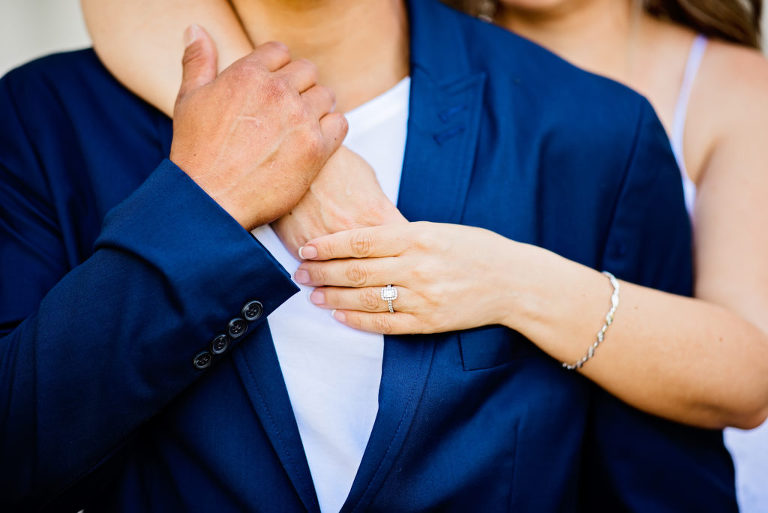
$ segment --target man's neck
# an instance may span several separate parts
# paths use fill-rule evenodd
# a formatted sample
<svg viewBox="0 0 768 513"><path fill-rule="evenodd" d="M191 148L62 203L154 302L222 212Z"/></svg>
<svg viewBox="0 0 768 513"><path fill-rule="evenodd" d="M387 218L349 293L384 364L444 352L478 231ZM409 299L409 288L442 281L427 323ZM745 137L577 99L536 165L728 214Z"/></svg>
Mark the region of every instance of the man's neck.
<svg viewBox="0 0 768 513"><path fill-rule="evenodd" d="M394 86L409 73L409 40L406 10L403 0L244 0L231 0L251 41L256 44L272 40L280 41L288 45L294 58L306 58L318 65L321 83L333 89L337 98L337 111L347 111L375 97Z"/></svg>

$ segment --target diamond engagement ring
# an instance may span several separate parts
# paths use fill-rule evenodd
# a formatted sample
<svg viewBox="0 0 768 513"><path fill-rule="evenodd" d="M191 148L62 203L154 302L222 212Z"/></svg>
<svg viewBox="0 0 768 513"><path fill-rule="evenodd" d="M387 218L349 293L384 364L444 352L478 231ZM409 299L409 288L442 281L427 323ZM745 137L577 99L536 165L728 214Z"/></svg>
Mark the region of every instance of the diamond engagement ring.
<svg viewBox="0 0 768 513"><path fill-rule="evenodd" d="M393 302L398 296L397 289L391 284L381 288L381 300L387 301L388 307L390 313L394 313Z"/></svg>

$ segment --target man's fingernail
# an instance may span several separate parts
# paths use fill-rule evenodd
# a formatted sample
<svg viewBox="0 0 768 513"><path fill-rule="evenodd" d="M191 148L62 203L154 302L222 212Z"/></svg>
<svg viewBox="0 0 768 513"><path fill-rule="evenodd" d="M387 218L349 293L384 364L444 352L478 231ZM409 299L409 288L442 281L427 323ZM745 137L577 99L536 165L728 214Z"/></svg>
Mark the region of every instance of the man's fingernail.
<svg viewBox="0 0 768 513"><path fill-rule="evenodd" d="M313 246L302 246L298 251L299 255L301 259L312 259L317 257L318 253L317 249Z"/></svg>
<svg viewBox="0 0 768 513"><path fill-rule="evenodd" d="M344 312L333 310L331 313L334 318L338 321L341 322L345 322L346 318Z"/></svg>
<svg viewBox="0 0 768 513"><path fill-rule="evenodd" d="M294 275L294 278L297 283L304 284L309 283L310 279L309 273L306 270L298 269Z"/></svg>
<svg viewBox="0 0 768 513"><path fill-rule="evenodd" d="M325 304L325 297L324 292L323 292L319 290L314 290L310 295L310 301L314 304L318 305L322 305Z"/></svg>
<svg viewBox="0 0 768 513"><path fill-rule="evenodd" d="M186 28L184 35L184 43L185 47L190 46L198 37L200 32L200 28L197 24L193 24Z"/></svg>

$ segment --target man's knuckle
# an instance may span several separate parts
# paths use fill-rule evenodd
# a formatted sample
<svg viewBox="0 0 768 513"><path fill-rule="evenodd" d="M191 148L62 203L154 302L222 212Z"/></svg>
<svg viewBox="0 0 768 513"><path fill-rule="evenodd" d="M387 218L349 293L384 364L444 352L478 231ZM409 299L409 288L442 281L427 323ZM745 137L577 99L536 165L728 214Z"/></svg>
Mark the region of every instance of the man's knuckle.
<svg viewBox="0 0 768 513"><path fill-rule="evenodd" d="M262 97L269 103L280 103L281 110L289 115L293 114L292 102L290 98L286 98L288 95L288 83L283 77L272 75L261 84L260 91ZM244 79L247 75L245 69L239 71Z"/></svg>
<svg viewBox="0 0 768 513"><path fill-rule="evenodd" d="M296 109L299 103L296 98L293 97L289 94L292 90L290 82L287 76L280 75L273 75L271 79L274 90L282 97L287 97L291 99L287 102L291 108Z"/></svg>
<svg viewBox="0 0 768 513"><path fill-rule="evenodd" d="M315 130L308 130L304 132L303 141L303 145L306 152L313 157L317 157L323 154L325 150L325 143L319 131Z"/></svg>
<svg viewBox="0 0 768 513"><path fill-rule="evenodd" d="M309 77L317 79L318 75L318 69L315 63L305 58L300 58L295 61L300 68L303 68L303 70Z"/></svg>
<svg viewBox="0 0 768 513"><path fill-rule="evenodd" d="M349 124L347 118L343 114L339 113L334 113L330 116L334 116L336 123L338 123L337 127L339 131L342 135L347 133L349 128Z"/></svg>
<svg viewBox="0 0 768 513"><path fill-rule="evenodd" d="M320 92L324 98L325 101L332 104L335 103L336 97L335 92L331 88L324 86L318 86Z"/></svg>
<svg viewBox="0 0 768 513"><path fill-rule="evenodd" d="M264 73L265 69L261 63L252 59L247 59L237 63L226 70L226 77L234 81L235 83L240 84L253 81Z"/></svg>
<svg viewBox="0 0 768 513"><path fill-rule="evenodd" d="M274 57L279 58L286 59L290 58L290 51L288 47L283 43L278 41L269 41L261 44L261 49L266 52L271 53Z"/></svg>

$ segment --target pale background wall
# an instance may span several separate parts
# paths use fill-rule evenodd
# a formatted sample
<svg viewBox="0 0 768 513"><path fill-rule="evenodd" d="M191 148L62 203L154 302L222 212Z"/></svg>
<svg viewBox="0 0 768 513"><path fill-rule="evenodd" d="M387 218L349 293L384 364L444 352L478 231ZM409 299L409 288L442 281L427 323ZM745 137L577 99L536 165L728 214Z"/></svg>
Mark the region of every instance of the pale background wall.
<svg viewBox="0 0 768 513"><path fill-rule="evenodd" d="M78 0L0 0L0 75L4 74L7 70L35 57L55 51L80 48L90 44L80 12ZM768 9L766 9L766 23L768 23ZM768 38L766 38L766 47L768 47Z"/></svg>
<svg viewBox="0 0 768 513"><path fill-rule="evenodd" d="M31 59L51 52L85 47L91 45L80 11L79 0L0 0L0 76L12 68Z"/></svg>

